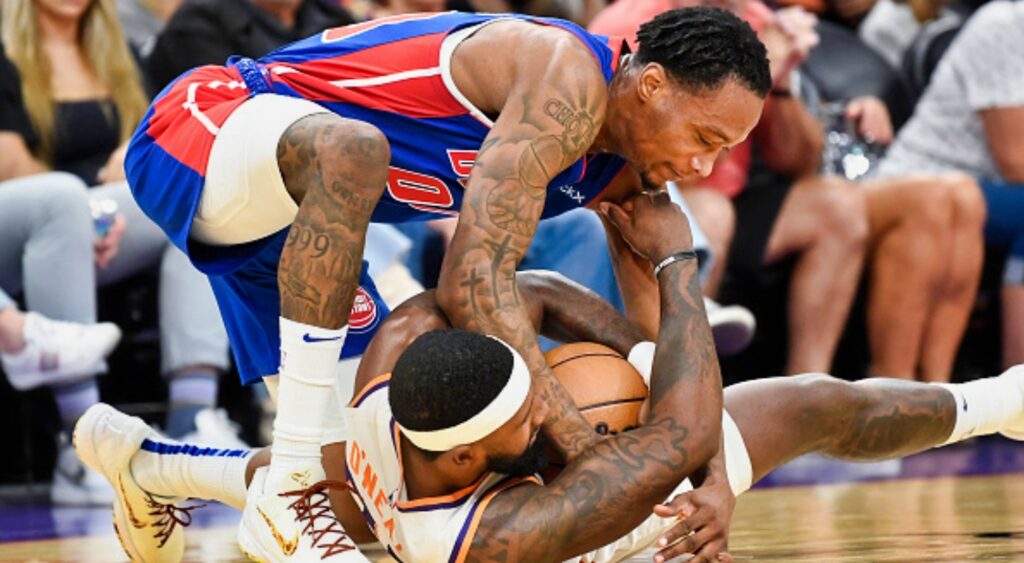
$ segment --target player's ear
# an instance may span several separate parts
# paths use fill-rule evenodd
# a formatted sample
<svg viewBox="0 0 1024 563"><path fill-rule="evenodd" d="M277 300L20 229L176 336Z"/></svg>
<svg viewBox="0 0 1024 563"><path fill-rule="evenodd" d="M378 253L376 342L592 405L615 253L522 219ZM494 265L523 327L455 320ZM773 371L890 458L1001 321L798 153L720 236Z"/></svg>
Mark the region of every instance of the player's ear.
<svg viewBox="0 0 1024 563"><path fill-rule="evenodd" d="M659 94L664 88L668 86L668 77L663 66L657 63L648 63L641 71L638 78L637 89L637 94L642 102L648 102Z"/></svg>
<svg viewBox="0 0 1024 563"><path fill-rule="evenodd" d="M470 469L484 461L484 454L483 449L472 444L458 446L450 450L445 454L453 465L459 469Z"/></svg>

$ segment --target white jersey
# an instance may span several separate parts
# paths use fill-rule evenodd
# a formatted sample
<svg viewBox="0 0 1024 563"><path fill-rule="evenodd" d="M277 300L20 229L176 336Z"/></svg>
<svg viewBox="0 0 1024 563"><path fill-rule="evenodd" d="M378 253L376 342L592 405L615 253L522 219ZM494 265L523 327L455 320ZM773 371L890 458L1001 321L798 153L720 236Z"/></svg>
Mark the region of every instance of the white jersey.
<svg viewBox="0 0 1024 563"><path fill-rule="evenodd" d="M465 561L485 507L497 494L511 487L528 483L540 484L540 480L534 477L520 478L489 472L475 483L450 495L409 500L402 475L402 461L398 427L392 415L388 401L389 374L371 381L354 399L344 415L348 425L349 435L346 451L347 479L355 492L368 525L393 558L403 562L451 563Z"/></svg>
<svg viewBox="0 0 1024 563"><path fill-rule="evenodd" d="M446 496L409 500L404 485L398 426L391 413L388 398L390 375L384 375L370 382L352 401L344 416L348 424L347 479L355 491L364 516L370 528L392 557L401 562L416 563L452 563L465 561L484 511L491 500L504 490L527 483L542 484L537 477L517 478L489 472L471 486ZM574 563L610 563L628 560L652 546L659 536L677 521L673 518L665 519L652 515L627 535L597 550L571 559ZM736 495L750 488L752 473L749 458L741 436L731 417L723 410L723 430L728 478ZM669 498L692 489L685 479ZM645 553L639 560L650 561L653 553Z"/></svg>

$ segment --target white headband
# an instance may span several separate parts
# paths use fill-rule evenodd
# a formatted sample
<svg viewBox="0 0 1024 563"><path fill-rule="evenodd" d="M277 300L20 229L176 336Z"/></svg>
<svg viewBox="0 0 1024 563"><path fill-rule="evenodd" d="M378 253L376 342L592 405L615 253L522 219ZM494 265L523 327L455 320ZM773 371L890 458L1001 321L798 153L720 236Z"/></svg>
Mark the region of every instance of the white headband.
<svg viewBox="0 0 1024 563"><path fill-rule="evenodd" d="M460 445L472 443L489 435L511 419L522 406L527 398L531 382L531 377L524 361L518 352L500 340L494 339L500 342L512 353L513 359L512 371L504 388L485 408L469 419L452 427L430 431L414 431L399 425L402 433L416 446L426 451L443 452Z"/></svg>

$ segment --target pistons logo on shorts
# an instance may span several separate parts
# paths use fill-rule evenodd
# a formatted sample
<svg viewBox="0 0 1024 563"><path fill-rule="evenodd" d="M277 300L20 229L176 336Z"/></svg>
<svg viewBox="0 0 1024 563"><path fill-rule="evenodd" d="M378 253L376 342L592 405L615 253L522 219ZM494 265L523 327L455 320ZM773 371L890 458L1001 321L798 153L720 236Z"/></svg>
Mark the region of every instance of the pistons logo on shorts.
<svg viewBox="0 0 1024 563"><path fill-rule="evenodd" d="M358 331L364 329L373 325L377 318L377 305L372 296L363 287L358 287L353 303L349 318L349 326L351 331Z"/></svg>

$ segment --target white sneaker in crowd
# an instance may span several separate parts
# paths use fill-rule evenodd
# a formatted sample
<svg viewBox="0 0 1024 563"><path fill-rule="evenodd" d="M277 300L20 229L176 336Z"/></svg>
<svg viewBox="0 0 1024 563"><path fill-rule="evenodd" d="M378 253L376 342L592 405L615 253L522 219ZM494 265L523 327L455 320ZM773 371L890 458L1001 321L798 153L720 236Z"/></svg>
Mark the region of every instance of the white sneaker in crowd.
<svg viewBox="0 0 1024 563"><path fill-rule="evenodd" d="M102 402L87 409L76 425L74 440L76 450L84 463L102 473L102 479L109 490L112 485L117 497L113 508L115 530L123 548L132 561L149 563L160 562L181 562L184 551L184 527L191 523L190 508L180 508L175 504L185 499L162 497L151 494L138 485L131 473L130 466L131 459L147 438L158 439L159 435L139 418L129 416Z"/></svg>
<svg viewBox="0 0 1024 563"><path fill-rule="evenodd" d="M705 296L704 301L705 307L718 355L724 357L735 355L745 349L752 341L757 323L752 313L744 307L739 305L724 306Z"/></svg>
<svg viewBox="0 0 1024 563"><path fill-rule="evenodd" d="M0 354L3 368L12 387L21 392L41 386L73 381L98 372L99 363L115 348L121 337L121 330L112 323L83 324L49 319L37 313L27 312L24 327L25 348L19 352L11 354Z"/></svg>
<svg viewBox="0 0 1024 563"><path fill-rule="evenodd" d="M114 491L101 474L83 464L76 454L74 446L62 434L53 476L51 488L51 502L56 505L69 506L97 506L112 505L114 498Z"/></svg>
<svg viewBox="0 0 1024 563"><path fill-rule="evenodd" d="M323 469L318 466L309 470L289 473L286 483L277 483L276 489L286 492L277 494L266 484L268 470L265 466L256 471L250 484L238 534L239 547L251 560L265 562L306 562L369 563L368 559L358 550L335 517L328 496L329 483L324 480Z"/></svg>
<svg viewBox="0 0 1024 563"><path fill-rule="evenodd" d="M239 436L240 425L231 420L224 409L214 408L205 408L198 412L195 418L196 430L185 435L176 440L184 443L211 446L224 449L251 449Z"/></svg>

